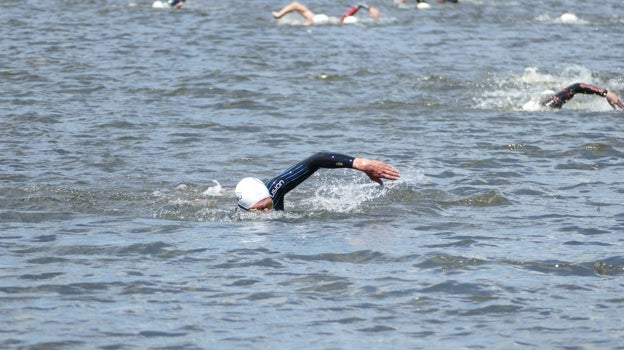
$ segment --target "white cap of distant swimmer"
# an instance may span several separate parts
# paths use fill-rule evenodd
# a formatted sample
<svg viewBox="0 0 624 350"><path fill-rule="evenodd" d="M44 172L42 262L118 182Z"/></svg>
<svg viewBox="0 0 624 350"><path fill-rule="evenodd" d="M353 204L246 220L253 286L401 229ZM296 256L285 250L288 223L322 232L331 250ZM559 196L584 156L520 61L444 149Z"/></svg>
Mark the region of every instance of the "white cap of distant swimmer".
<svg viewBox="0 0 624 350"><path fill-rule="evenodd" d="M260 179L251 177L247 177L239 181L235 189L235 194L237 198L239 206L245 210L249 210L251 206L264 199L270 197L268 189Z"/></svg>

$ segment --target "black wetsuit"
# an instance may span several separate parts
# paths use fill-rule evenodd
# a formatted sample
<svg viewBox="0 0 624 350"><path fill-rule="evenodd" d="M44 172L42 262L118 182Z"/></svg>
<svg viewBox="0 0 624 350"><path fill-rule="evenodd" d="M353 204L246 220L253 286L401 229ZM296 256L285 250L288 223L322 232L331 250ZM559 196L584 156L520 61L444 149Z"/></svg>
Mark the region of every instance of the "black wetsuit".
<svg viewBox="0 0 624 350"><path fill-rule="evenodd" d="M185 0L174 0L170 2L170 6L173 7L177 5L177 4L181 2L184 3L185 3Z"/></svg>
<svg viewBox="0 0 624 350"><path fill-rule="evenodd" d="M324 152L319 152L296 164L290 167L277 176L267 182L266 185L273 200L275 210L284 210L284 198L286 194L305 180L320 168L352 168L353 162L355 158L344 154Z"/></svg>
<svg viewBox="0 0 624 350"><path fill-rule="evenodd" d="M597 87L593 85L581 83L576 83L567 87L556 93L556 94L545 99L540 102L542 105L551 107L556 108L560 108L568 101L577 93L600 95L600 96L605 97L608 91L606 89Z"/></svg>

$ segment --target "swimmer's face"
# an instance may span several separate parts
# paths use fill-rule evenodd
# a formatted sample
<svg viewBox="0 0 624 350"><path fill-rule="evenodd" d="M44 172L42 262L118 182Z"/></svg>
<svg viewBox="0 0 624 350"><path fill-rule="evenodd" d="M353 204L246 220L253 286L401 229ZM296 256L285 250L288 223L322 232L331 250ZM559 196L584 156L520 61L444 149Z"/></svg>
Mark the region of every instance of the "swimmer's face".
<svg viewBox="0 0 624 350"><path fill-rule="evenodd" d="M252 211L269 211L273 209L274 205L273 201L271 197L268 197L256 203L252 206L251 206L249 210Z"/></svg>
<svg viewBox="0 0 624 350"><path fill-rule="evenodd" d="M371 17L375 19L379 19L380 17L380 15L379 11L375 8L374 7L370 7L368 11Z"/></svg>

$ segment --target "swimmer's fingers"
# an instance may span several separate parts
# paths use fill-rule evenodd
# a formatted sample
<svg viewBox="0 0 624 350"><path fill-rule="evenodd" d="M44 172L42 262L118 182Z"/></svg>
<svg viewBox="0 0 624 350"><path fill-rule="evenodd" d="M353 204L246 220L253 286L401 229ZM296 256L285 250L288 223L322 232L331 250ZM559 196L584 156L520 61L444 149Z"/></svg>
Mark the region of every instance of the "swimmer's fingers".
<svg viewBox="0 0 624 350"><path fill-rule="evenodd" d="M383 182L382 179L371 174L367 173L368 177L373 181L378 183L379 185L383 186Z"/></svg>
<svg viewBox="0 0 624 350"><path fill-rule="evenodd" d="M393 180L397 180L400 176L400 172L394 167L388 164L382 163L381 162L380 177L387 179Z"/></svg>
<svg viewBox="0 0 624 350"><path fill-rule="evenodd" d="M606 96L606 98L609 104L615 109L617 109L617 107L624 109L624 104L620 98L618 96L611 92L608 92Z"/></svg>
<svg viewBox="0 0 624 350"><path fill-rule="evenodd" d="M382 179L397 180L400 176L400 172L394 167L388 164L378 161L359 158L354 161L354 168L362 171L366 173L369 178L373 181L383 185Z"/></svg>

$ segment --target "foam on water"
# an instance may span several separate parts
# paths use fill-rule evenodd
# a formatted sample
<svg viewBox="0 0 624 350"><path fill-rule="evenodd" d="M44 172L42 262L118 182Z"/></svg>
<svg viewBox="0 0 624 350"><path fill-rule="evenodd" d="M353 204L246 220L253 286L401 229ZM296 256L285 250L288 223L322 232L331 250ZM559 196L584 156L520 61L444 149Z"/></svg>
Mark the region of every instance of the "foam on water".
<svg viewBox="0 0 624 350"><path fill-rule="evenodd" d="M216 180L212 180L215 184L215 186L208 187L202 194L204 195L211 196L222 196L223 194L223 189L219 182Z"/></svg>
<svg viewBox="0 0 624 350"><path fill-rule="evenodd" d="M154 1L152 5L153 8L168 8L170 7L168 3L169 2L164 1L156 0L158 1Z"/></svg>
<svg viewBox="0 0 624 350"><path fill-rule="evenodd" d="M386 195L390 185L381 187L377 184L345 184L341 185L329 184L324 184L315 191L313 196L305 206L317 210L323 210L343 213L361 210L365 203L381 198Z"/></svg>
<svg viewBox="0 0 624 350"><path fill-rule="evenodd" d="M559 18L562 23L578 23L579 21L578 17L574 14L572 13L563 13Z"/></svg>

